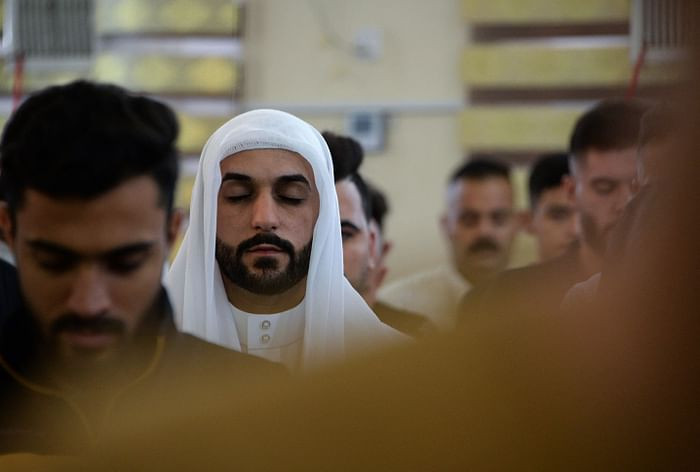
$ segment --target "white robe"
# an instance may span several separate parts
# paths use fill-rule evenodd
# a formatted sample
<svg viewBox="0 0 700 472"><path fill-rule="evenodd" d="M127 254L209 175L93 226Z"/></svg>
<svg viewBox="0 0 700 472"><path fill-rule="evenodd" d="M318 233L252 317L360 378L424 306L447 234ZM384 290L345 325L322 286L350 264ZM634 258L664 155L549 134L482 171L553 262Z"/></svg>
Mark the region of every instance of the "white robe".
<svg viewBox="0 0 700 472"><path fill-rule="evenodd" d="M227 122L210 137L202 152L192 194L189 225L180 248L166 279L166 284L173 304L177 326L182 330L217 344L241 351L241 341L215 258L215 246L218 192L221 184L220 161L238 152L254 149L283 149L298 153L308 161L313 171L320 199L319 215L315 225L304 303L305 318L301 366L304 371L345 359L348 355L378 348L406 338L381 322L344 277L340 221L330 153L323 137L309 124L289 114L274 110L255 110L238 116Z"/></svg>

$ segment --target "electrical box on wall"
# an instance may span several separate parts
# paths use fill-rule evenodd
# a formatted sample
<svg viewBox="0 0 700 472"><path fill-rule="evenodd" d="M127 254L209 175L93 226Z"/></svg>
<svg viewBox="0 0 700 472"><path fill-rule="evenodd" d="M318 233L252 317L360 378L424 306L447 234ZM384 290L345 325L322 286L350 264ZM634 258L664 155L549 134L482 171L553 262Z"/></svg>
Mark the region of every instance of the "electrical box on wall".
<svg viewBox="0 0 700 472"><path fill-rule="evenodd" d="M346 119L346 134L358 141L362 146L365 152L379 152L384 149L386 128L386 114L379 112L353 112L348 115Z"/></svg>

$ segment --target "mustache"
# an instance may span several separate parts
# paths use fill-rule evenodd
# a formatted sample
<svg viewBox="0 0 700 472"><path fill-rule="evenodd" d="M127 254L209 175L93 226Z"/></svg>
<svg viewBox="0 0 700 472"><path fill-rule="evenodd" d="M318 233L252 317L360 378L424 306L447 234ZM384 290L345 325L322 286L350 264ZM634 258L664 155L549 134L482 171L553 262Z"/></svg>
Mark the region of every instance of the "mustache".
<svg viewBox="0 0 700 472"><path fill-rule="evenodd" d="M87 318L73 313L69 313L61 316L52 322L50 326L50 331L53 335L62 332L80 332L103 333L110 333L120 335L126 332L126 325L120 320L104 316Z"/></svg>
<svg viewBox="0 0 700 472"><path fill-rule="evenodd" d="M473 242L469 247L468 251L473 253L485 250L497 251L501 249L500 245L494 240L490 238L486 237L482 237Z"/></svg>
<svg viewBox="0 0 700 472"><path fill-rule="evenodd" d="M236 256L240 258L244 252L258 245L265 244L276 246L286 253L291 257L293 257L295 252L294 247L290 242L281 238L273 233L260 233L240 243L236 249Z"/></svg>

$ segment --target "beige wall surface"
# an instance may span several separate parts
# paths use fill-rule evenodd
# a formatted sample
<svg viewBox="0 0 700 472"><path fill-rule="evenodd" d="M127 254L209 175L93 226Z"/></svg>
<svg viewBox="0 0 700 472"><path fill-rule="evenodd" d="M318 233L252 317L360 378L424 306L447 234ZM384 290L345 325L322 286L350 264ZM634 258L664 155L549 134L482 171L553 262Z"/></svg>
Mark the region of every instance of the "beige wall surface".
<svg viewBox="0 0 700 472"><path fill-rule="evenodd" d="M458 0L380 0L250 0L246 2L244 44L244 107L266 106L280 108L296 114L318 128L343 132L346 113L354 108L375 107L388 112L386 146L382 152L367 154L362 173L388 194L392 210L387 223L387 237L396 244L389 260L390 280L444 261L445 250L438 223L443 201L443 187L448 174L461 161L463 152L460 143L459 114L464 98L460 72L460 62L465 42L465 27ZM353 52L353 41L357 33L368 28L380 32L382 47L378 58L370 60L360 58Z"/></svg>

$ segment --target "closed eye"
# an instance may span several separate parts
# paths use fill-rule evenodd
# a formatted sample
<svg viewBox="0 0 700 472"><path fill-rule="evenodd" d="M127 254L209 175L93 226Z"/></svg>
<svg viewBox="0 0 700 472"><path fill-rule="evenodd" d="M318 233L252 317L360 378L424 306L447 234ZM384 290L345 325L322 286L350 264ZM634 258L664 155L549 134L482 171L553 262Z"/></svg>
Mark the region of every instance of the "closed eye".
<svg viewBox="0 0 700 472"><path fill-rule="evenodd" d="M153 250L153 244L147 243L145 244L138 244L133 246L115 250L101 256L102 262L108 271L118 275L126 275L138 269L147 261Z"/></svg>
<svg viewBox="0 0 700 472"><path fill-rule="evenodd" d="M76 258L60 256L37 256L37 264L43 269L49 272L56 274L69 271L75 267L77 263L77 259Z"/></svg>
<svg viewBox="0 0 700 472"><path fill-rule="evenodd" d="M343 241L353 238L360 230L356 225L346 220L341 220L341 236Z"/></svg>
<svg viewBox="0 0 700 472"><path fill-rule="evenodd" d="M251 194L245 194L243 195L231 195L223 197L228 201L231 202L242 202L251 197Z"/></svg>
<svg viewBox="0 0 700 472"><path fill-rule="evenodd" d="M278 199L284 203L294 205L298 205L302 203L305 199L305 198L283 195L278 195Z"/></svg>
<svg viewBox="0 0 700 472"><path fill-rule="evenodd" d="M111 272L120 275L125 275L134 271L141 267L147 258L147 254L138 254L138 255L109 259L105 261L106 268Z"/></svg>

